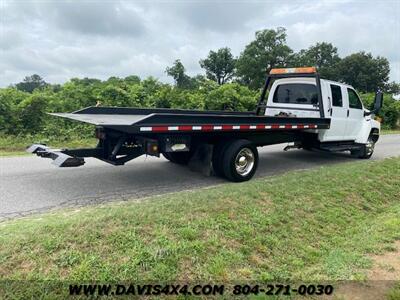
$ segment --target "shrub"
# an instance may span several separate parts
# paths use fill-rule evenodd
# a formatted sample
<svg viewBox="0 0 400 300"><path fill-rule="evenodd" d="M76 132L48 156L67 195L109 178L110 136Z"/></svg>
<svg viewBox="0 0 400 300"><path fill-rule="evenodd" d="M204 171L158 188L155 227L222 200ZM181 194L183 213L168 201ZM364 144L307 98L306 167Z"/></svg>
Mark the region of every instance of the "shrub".
<svg viewBox="0 0 400 300"><path fill-rule="evenodd" d="M244 111L254 110L257 102L257 95L258 93L249 89L248 88L237 83L231 83L222 85L215 90L211 91L208 95L205 100L205 109L212 110Z"/></svg>
<svg viewBox="0 0 400 300"><path fill-rule="evenodd" d="M400 101L394 100L391 94L384 94L383 106L381 110L377 115L382 119L382 127L386 129L394 129L397 127L400 116ZM373 108L373 104L375 96L375 93L368 93L366 94L362 94L361 97L366 108L371 109Z"/></svg>
<svg viewBox="0 0 400 300"><path fill-rule="evenodd" d="M24 132L31 133L37 133L45 126L44 122L48 100L45 96L39 93L37 93L30 96L21 102L18 106L18 114L20 122Z"/></svg>

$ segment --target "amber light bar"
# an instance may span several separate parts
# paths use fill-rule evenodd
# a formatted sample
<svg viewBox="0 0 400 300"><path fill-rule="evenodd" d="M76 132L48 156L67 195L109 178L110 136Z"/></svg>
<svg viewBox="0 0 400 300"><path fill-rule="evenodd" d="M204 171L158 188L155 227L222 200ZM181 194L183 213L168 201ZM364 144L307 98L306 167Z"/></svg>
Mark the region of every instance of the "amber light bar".
<svg viewBox="0 0 400 300"><path fill-rule="evenodd" d="M284 74L303 73L316 73L316 71L317 71L315 67L300 67L296 68L281 68L271 69L270 74L270 75L277 74Z"/></svg>

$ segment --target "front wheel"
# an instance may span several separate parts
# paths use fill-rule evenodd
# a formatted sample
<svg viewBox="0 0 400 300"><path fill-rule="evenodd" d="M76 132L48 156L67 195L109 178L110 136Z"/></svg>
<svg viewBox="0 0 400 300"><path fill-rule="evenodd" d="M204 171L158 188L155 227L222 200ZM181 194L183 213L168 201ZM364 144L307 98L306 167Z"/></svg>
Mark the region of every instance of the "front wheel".
<svg viewBox="0 0 400 300"><path fill-rule="evenodd" d="M257 168L258 164L258 152L256 147L250 142L246 140L238 140L230 143L225 150L223 154L222 161L222 170L224 175L227 179L231 181L238 182L246 181L252 178Z"/></svg>
<svg viewBox="0 0 400 300"><path fill-rule="evenodd" d="M367 143L361 146L361 148L356 150L352 150L351 153L354 156L358 158L365 159L369 159L372 155L374 151L375 145L376 142L374 140L372 136L371 135L368 139Z"/></svg>

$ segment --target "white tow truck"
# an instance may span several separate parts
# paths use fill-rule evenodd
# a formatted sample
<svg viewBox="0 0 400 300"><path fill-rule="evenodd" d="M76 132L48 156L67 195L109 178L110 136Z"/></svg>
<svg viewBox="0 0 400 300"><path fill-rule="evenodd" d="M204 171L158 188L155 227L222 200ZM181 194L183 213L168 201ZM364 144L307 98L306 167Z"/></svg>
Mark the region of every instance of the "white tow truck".
<svg viewBox="0 0 400 300"><path fill-rule="evenodd" d="M374 120L374 115L382 108L383 94L377 91L373 110L366 109L354 88L343 83L322 79L313 67L272 69L267 78L256 111L248 112L206 111L167 109L147 109L112 107L90 107L71 113L53 113L53 115L96 125L95 134L99 141L95 148L53 150L45 145L35 144L29 147L28 151L54 160L54 164L61 167L76 167L84 164L84 157L94 157L114 165L121 165L141 155L163 156L174 163L201 166L203 173L211 174L212 169L215 174L236 182L248 180L254 175L258 164L258 156L257 147L281 143L292 143L288 148L316 149L329 152L348 151L356 158L370 158L373 153L375 144L378 140L380 131L380 123Z"/></svg>

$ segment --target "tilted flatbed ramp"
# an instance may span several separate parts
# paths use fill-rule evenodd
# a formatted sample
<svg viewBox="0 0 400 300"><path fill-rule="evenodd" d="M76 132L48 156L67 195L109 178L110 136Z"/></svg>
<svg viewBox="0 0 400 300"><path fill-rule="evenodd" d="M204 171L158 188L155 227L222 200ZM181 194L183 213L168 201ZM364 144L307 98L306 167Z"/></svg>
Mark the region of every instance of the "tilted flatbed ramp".
<svg viewBox="0 0 400 300"><path fill-rule="evenodd" d="M330 125L330 119L324 118L273 117L267 116L258 116L253 112L200 111L198 110L152 109L120 108L111 107L90 107L71 113L51 113L53 115L96 125L131 134L138 133L187 132L203 132L234 131L238 130L243 131L290 130L315 129L328 129Z"/></svg>

